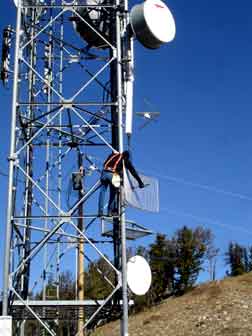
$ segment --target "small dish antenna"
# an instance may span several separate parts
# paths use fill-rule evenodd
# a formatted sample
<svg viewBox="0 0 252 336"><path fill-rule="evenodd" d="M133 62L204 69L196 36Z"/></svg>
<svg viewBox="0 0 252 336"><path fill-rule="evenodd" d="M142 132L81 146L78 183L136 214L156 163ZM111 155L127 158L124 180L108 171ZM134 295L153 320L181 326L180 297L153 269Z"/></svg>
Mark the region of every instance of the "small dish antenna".
<svg viewBox="0 0 252 336"><path fill-rule="evenodd" d="M146 0L141 4L135 5L132 9L130 13L130 21L132 29L138 41L145 47L151 49L155 49L159 48L162 44L170 42L175 38L176 30L175 21L171 12L164 2L160 0Z"/></svg>
<svg viewBox="0 0 252 336"><path fill-rule="evenodd" d="M147 261L141 256L137 255L130 258L127 264L127 279L128 285L131 291L135 294L139 296L143 295L147 293L150 287L152 279L152 276L150 267Z"/></svg>

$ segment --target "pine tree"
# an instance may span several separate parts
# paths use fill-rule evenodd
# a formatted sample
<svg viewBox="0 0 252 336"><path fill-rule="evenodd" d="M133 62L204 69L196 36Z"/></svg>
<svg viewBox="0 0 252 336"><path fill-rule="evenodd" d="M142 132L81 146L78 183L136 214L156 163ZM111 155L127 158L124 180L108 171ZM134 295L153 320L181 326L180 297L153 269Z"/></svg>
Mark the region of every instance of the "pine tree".
<svg viewBox="0 0 252 336"><path fill-rule="evenodd" d="M249 272L252 271L252 247L251 245L248 249L248 257L249 261L248 270Z"/></svg>
<svg viewBox="0 0 252 336"><path fill-rule="evenodd" d="M171 288L174 281L174 262L175 252L172 253L172 242L166 240L166 236L161 234L157 234L155 243L150 246L150 250L149 254L150 258L150 264L152 272L153 279L152 281L151 294L153 301L160 301L164 296L168 294Z"/></svg>
<svg viewBox="0 0 252 336"><path fill-rule="evenodd" d="M237 243L231 242L230 241L228 248L228 252L226 252L226 261L227 265L229 265L230 269L230 273L229 271L227 275L234 276L240 275L246 272L249 268L249 264L247 254L247 252L245 248Z"/></svg>
<svg viewBox="0 0 252 336"><path fill-rule="evenodd" d="M111 292L113 288L112 285L114 282L114 272L112 269L104 259L105 258L100 258L94 262L90 262L86 273L85 274L85 297L88 299L105 299Z"/></svg>
<svg viewBox="0 0 252 336"><path fill-rule="evenodd" d="M209 231L201 227L196 228L194 231L184 226L183 228L177 231L174 238L176 246L176 277L175 281L178 292L182 293L192 287L195 283L198 277L199 273L202 269L202 267L209 242Z"/></svg>
<svg viewBox="0 0 252 336"><path fill-rule="evenodd" d="M248 253L247 247L246 249L244 246L243 251L243 255L244 265L244 269L246 273L250 271L250 265Z"/></svg>

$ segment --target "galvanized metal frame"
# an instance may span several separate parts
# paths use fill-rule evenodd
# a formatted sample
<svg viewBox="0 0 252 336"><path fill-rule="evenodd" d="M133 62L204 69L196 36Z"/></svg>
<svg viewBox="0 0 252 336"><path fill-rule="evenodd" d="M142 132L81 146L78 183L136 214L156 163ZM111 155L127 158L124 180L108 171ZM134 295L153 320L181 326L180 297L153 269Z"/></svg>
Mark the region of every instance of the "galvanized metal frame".
<svg viewBox="0 0 252 336"><path fill-rule="evenodd" d="M47 261L47 245L52 237L57 236L58 242L63 236L70 240L83 238L117 275L117 285L112 289L111 293L100 306L86 322L83 327L87 328L89 324L118 291L122 287L123 321L121 332L124 336L128 335L128 305L126 271L126 242L125 211L122 198L122 189L120 193L119 221L121 229L120 237L121 259L120 269L116 268L87 234L81 231L74 222L78 217L75 212L79 205L86 202L89 197L93 195L99 186L99 181L95 182L80 200L69 209L64 209L62 203L62 164L71 151L71 147L63 151L63 137L68 138L73 136L91 146L103 145L114 152L123 151L123 113L125 109L124 88L122 73L122 52L127 13L127 5L126 0L122 2L117 0L114 5L104 5L108 10L115 11L116 15L115 29L116 37L114 45L95 29L76 11L78 7L86 7L101 8L101 5L86 6L77 1L52 0L50 5L23 5L22 0L18 2L17 14L15 57L12 110L11 139L9 162L9 181L4 274L3 315L7 315L11 310L11 305L15 302L12 298L18 298L19 302L25 306L51 335L56 335L35 311L28 299L22 297L20 290L20 284L15 283L17 277L36 256L40 252L44 250L44 268ZM92 75L90 79L78 88L70 98L64 95L64 52L67 52L68 44L64 41L66 28L62 17L70 11L86 23L111 49L111 58ZM97 82L97 78L116 61L117 100L108 102L77 101L91 83ZM49 27L51 35L60 33L60 41L59 70L52 72L50 82L40 71L37 67L37 60L40 55L35 53L35 43L44 38L45 43L49 41L48 36L42 36ZM108 138L101 132L97 131L97 125L88 120L77 110L78 106L91 107L103 107L115 106L119 125L114 125L118 130L117 134L119 146L115 149L111 142L111 121L107 119L108 131ZM30 174L35 158L29 156L29 150L41 136L46 144L46 159L49 164L43 174L36 178ZM82 135L68 133L62 125L63 121L63 115L66 110L71 111L90 132L102 142L98 144L90 142ZM32 201L43 214L37 215L32 215L32 207L28 198L23 207L29 209L30 214L20 211L20 199L16 199L16 191L19 187L16 182L16 172L21 172ZM43 92L43 86L39 87L35 95L32 87L26 86L25 81L21 80L21 71L25 66L27 71L36 83L41 82L48 91L46 102L38 98ZM44 234L30 251L18 253L17 248L20 242L29 240L32 232L40 232ZM59 140L58 154L57 158L50 161L50 146L53 140L50 136L50 130L58 132ZM50 172L57 168L58 182L57 198L50 195ZM26 18L23 13L28 10L34 15L30 17L30 36L24 43L24 26ZM27 132L20 123L20 118L27 121L30 131L27 140L23 138L21 143L19 137L20 131ZM37 14L39 10L52 11L45 22L40 21ZM75 234L62 228L66 222L75 230ZM31 111L35 109L37 114L43 107L47 110L34 118ZM82 218L90 218L91 222L98 216L85 214ZM26 89L25 95L29 97L29 101L24 101L22 95ZM59 76L59 82L55 86L53 81ZM30 224L35 220L39 221L36 226ZM56 126L52 123L56 120L60 124ZM58 32L53 30L58 24ZM45 178L45 186L40 185ZM18 260L13 265L13 258ZM24 332L23 324L20 333ZM29 113L24 112L24 107ZM97 115L98 121L101 116ZM49 57L53 57L52 52Z"/></svg>

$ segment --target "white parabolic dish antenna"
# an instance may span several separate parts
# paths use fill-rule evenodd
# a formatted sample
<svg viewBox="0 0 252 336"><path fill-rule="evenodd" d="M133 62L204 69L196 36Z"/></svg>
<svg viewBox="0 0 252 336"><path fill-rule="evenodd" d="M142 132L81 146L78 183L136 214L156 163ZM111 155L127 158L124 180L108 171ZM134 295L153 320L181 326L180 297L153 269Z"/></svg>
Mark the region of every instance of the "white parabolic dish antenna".
<svg viewBox="0 0 252 336"><path fill-rule="evenodd" d="M148 263L142 256L137 255L130 258L127 264L127 279L128 285L130 289L134 294L139 295L143 295L147 293L150 287L152 279L152 276L150 267Z"/></svg>
<svg viewBox="0 0 252 336"><path fill-rule="evenodd" d="M132 9L130 13L130 20L131 26L139 42L148 48L153 49L159 48L162 44L170 42L175 38L176 30L175 22L173 16L171 12L164 2L160 0L147 0L140 5L135 5Z"/></svg>

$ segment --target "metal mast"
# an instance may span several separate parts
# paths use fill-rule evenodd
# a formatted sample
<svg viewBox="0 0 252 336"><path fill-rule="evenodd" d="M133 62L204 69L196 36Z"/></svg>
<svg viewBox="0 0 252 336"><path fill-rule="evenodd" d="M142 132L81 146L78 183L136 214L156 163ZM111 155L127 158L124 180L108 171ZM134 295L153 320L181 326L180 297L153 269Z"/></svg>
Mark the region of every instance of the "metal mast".
<svg viewBox="0 0 252 336"><path fill-rule="evenodd" d="M121 335L128 336L128 300L126 270L126 235L125 212L122 189L118 193L117 215L112 221L112 230L110 234L101 233L101 221L97 216L100 170L97 163L102 162L111 151L124 151L124 114L126 107L125 83L129 74L129 63L133 63L130 38L128 30L128 7L127 0L106 1L24 0L18 1L17 14L15 58L12 111L11 140L9 162L9 179L4 276L3 316L11 315L15 321L27 321L34 318L50 335L57 335L59 326L51 320L76 320L76 335L80 335L113 312L122 317ZM115 281L108 278L106 272L101 276L111 287L110 293L100 301L84 296L84 258L86 267L97 258L102 259L108 270L114 274ZM78 279L78 300L65 300L60 290L60 274L70 268L74 271L76 248L78 252L78 264L76 272ZM72 185L72 177L78 177L81 187L74 189ZM105 256L104 247L113 245L109 257ZM18 336L21 332L20 323L14 323L15 332ZM50 291L57 293L49 301ZM103 18L103 26L99 26L99 18ZM94 16L97 24L90 22ZM22 327L25 333L25 322Z"/></svg>

